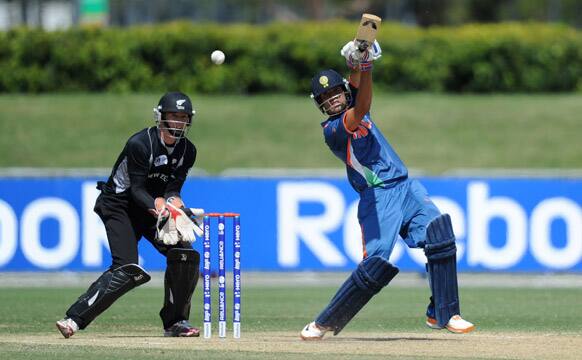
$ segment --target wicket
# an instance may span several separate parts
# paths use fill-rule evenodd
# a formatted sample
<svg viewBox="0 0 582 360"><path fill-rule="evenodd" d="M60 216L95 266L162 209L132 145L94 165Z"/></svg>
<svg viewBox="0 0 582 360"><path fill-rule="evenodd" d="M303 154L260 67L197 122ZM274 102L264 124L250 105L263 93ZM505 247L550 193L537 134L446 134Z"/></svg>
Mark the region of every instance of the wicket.
<svg viewBox="0 0 582 360"><path fill-rule="evenodd" d="M203 316L204 326L203 328L204 338L211 338L212 328L212 309L211 286L211 218L218 218L218 282L219 296L218 300L219 310L218 319L219 317L219 338L226 338L226 325L227 321L226 310L226 272L225 243L225 218L232 218L233 230L233 243L232 247L233 259L233 338L240 338L241 302L241 293L240 242L240 214L236 213L206 213L204 217L203 264L203 278L204 284L203 298L204 304L203 308L204 312Z"/></svg>

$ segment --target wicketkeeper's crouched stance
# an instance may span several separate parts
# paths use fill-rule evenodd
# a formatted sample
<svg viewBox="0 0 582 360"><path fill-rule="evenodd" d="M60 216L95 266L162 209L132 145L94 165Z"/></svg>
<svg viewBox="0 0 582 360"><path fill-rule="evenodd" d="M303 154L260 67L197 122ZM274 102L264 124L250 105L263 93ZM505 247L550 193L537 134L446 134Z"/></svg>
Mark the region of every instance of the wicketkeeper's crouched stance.
<svg viewBox="0 0 582 360"><path fill-rule="evenodd" d="M115 164L107 183L101 182L97 185L101 191L94 209L105 225L113 263L67 311L65 317L55 324L66 339L81 329L86 328L94 319L128 291L149 281L151 277L138 264L138 241L144 236L162 254L168 259L165 275L165 295L164 304L160 312L165 336L178 336L182 337L199 336L199 330L188 323L192 296L199 277L199 253L191 248L196 234L201 237L202 231L195 216L203 214L203 209L186 209L180 197L181 189L189 170L195 162L196 150L193 144L185 137L190 126L194 112L190 99L184 93L172 92L164 95L154 110L157 126L144 129L130 137Z"/></svg>
<svg viewBox="0 0 582 360"><path fill-rule="evenodd" d="M323 70L312 79L312 95L319 109L329 117L322 125L326 144L335 155L346 164L348 180L352 186L360 195L358 218L361 228L364 247L364 259L340 288L327 306L314 321L306 325L300 334L303 340L320 340L328 330L337 335L369 300L394 278L400 270L388 261L396 240L401 236L409 247L423 247L428 260L427 267L432 295L428 306L426 324L433 329L447 329L456 333L465 333L474 330L474 325L461 318L457 285L456 258L456 245L449 215L440 213L429 197L424 187L417 181L409 178L406 167L372 120L369 112L372 98L372 72L373 62L381 57L381 49L377 42L363 51L351 40L341 51L352 71L349 82L334 70Z"/></svg>

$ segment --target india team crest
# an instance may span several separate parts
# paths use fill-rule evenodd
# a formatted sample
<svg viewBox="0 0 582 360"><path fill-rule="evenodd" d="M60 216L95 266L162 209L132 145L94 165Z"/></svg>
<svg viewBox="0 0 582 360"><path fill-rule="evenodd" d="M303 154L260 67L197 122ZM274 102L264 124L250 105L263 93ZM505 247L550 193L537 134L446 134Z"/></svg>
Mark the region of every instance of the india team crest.
<svg viewBox="0 0 582 360"><path fill-rule="evenodd" d="M329 80L327 76L324 75L319 78L319 83L325 88L329 86Z"/></svg>

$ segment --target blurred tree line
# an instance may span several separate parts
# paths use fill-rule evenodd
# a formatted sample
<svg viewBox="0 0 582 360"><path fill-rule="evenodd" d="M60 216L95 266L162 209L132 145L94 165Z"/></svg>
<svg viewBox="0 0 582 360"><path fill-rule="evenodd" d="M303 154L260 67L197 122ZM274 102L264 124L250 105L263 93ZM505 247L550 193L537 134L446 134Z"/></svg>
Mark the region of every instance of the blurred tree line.
<svg viewBox="0 0 582 360"><path fill-rule="evenodd" d="M303 93L309 88L311 75L324 68L345 69L345 62L337 50L354 34L354 21L274 22L259 26L248 24L201 23L188 21L129 27L76 27L63 31L48 31L23 27L0 33L0 93L75 91L155 92L179 88L186 92L207 93ZM470 92L549 92L582 91L582 32L569 26L539 23L471 24L454 27L434 27L425 29L387 21L380 29L378 38L383 50L382 60L375 65L375 85L390 91ZM227 66L212 66L209 54L218 47L227 54Z"/></svg>
<svg viewBox="0 0 582 360"><path fill-rule="evenodd" d="M509 21L559 22L582 28L582 1L578 0L245 0L218 0L210 1L188 0L174 0L170 2L163 0L109 0L110 18L110 25L125 26L143 23L165 22L180 19L200 21L263 23L275 21L322 20L339 18L356 19L364 12L374 13L388 20L426 27L437 25L458 25L466 23L489 23Z"/></svg>

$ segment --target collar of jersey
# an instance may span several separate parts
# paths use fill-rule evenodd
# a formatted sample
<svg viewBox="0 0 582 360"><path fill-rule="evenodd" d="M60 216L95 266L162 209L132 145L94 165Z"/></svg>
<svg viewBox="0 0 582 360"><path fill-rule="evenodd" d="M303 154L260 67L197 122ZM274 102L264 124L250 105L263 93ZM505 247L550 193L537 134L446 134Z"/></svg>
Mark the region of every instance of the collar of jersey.
<svg viewBox="0 0 582 360"><path fill-rule="evenodd" d="M342 117L344 115L345 111L344 111L332 116L331 116L326 120L321 123L321 126L324 127L325 127L328 122L335 120Z"/></svg>

